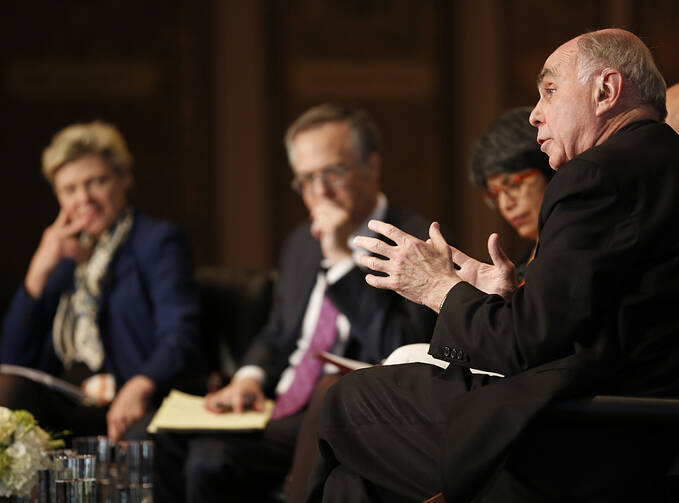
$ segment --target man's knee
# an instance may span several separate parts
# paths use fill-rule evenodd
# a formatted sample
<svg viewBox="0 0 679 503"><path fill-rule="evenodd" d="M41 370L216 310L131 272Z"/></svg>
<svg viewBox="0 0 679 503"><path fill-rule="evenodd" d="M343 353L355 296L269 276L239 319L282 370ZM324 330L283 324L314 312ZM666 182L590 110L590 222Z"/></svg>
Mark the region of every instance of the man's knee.
<svg viewBox="0 0 679 503"><path fill-rule="evenodd" d="M214 440L214 443L204 442L190 443L187 458L183 468L186 485L186 491L189 501L200 501L200 494L220 494L221 488L225 484L230 472L229 467L229 460L225 452L218 447L219 442Z"/></svg>
<svg viewBox="0 0 679 503"><path fill-rule="evenodd" d="M319 431L327 427L340 426L346 422L345 412L353 409L353 402L357 395L357 390L361 388L364 378L361 372L354 371L345 375L334 384L327 389L323 403L319 421Z"/></svg>

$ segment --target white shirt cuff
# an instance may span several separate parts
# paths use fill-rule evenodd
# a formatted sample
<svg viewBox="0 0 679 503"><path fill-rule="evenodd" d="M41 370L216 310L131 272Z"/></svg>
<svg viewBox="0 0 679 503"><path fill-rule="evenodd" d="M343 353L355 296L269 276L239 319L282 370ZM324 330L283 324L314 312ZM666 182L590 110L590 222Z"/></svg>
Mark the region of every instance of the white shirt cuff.
<svg viewBox="0 0 679 503"><path fill-rule="evenodd" d="M263 386L266 376L265 371L261 367L254 365L246 365L237 370L234 375L232 379L251 378L255 379L259 382L260 386Z"/></svg>

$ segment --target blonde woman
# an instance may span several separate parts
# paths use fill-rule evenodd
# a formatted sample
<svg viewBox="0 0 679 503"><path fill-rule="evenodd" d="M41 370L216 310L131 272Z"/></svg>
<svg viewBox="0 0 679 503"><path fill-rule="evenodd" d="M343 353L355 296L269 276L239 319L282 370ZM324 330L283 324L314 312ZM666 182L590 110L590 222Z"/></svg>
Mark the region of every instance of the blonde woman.
<svg viewBox="0 0 679 503"><path fill-rule="evenodd" d="M24 282L19 288L5 318L0 353L0 362L39 369L77 384L96 374L103 386L108 381L114 394L110 405L95 407L80 406L42 385L14 375L0 374L0 404L32 410L44 426L55 429L67 429L76 434L107 432L110 438L118 440L147 414L151 400L173 379L186 370L198 357L197 320L198 309L189 250L182 234L171 224L155 220L133 209L128 200L128 193L133 183L132 158L120 133L110 124L98 121L87 124L75 124L59 132L42 154L43 174L52 186L59 204L59 215L46 229L30 263Z"/></svg>

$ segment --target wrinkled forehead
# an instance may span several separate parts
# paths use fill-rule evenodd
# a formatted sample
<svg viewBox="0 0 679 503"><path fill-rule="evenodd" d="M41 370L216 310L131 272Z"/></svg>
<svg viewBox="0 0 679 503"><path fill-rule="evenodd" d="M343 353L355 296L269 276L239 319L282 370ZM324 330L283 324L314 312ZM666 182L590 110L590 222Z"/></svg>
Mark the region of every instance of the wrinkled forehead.
<svg viewBox="0 0 679 503"><path fill-rule="evenodd" d="M538 87L545 79L552 79L563 78L573 73L577 58L577 39L573 39L556 49L547 59L537 78Z"/></svg>

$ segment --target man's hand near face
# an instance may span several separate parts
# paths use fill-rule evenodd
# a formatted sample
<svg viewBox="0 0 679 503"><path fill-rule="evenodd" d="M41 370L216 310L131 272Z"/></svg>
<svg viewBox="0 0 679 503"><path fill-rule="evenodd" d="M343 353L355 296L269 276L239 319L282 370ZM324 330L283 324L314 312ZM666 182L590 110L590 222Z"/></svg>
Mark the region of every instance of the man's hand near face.
<svg viewBox="0 0 679 503"><path fill-rule="evenodd" d="M349 212L332 201L328 199L322 199L316 203L311 211L311 217L312 221L311 232L314 237L319 240L323 256L333 264L337 263L352 256L352 252L348 244L348 239L353 230Z"/></svg>

